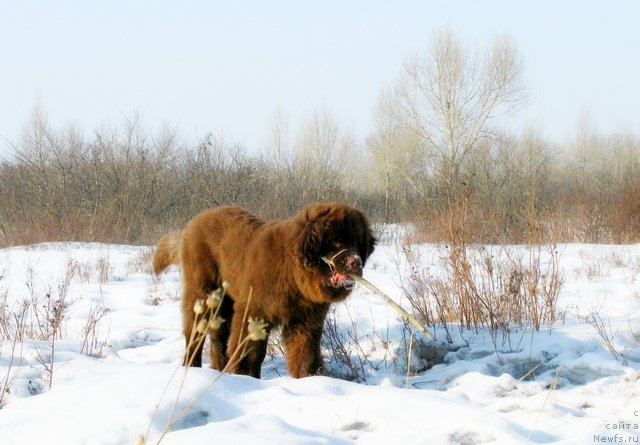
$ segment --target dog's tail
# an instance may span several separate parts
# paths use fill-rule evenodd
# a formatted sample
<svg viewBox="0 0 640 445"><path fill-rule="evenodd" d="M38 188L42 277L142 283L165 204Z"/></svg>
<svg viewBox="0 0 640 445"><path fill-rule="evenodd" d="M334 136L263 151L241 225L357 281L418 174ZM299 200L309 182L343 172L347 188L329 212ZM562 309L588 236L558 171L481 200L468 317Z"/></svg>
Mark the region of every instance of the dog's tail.
<svg viewBox="0 0 640 445"><path fill-rule="evenodd" d="M155 274L158 275L171 265L179 265L180 262L179 257L180 246L182 241L182 231L175 231L177 232L172 232L162 237L157 244L153 259L153 269Z"/></svg>

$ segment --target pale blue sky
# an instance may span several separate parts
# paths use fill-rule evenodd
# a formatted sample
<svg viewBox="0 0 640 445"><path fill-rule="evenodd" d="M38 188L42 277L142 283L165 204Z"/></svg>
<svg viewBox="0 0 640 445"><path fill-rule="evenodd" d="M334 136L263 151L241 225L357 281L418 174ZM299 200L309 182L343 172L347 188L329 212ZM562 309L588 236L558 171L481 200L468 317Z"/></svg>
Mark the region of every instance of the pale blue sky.
<svg viewBox="0 0 640 445"><path fill-rule="evenodd" d="M470 46L485 48L496 34L512 35L525 63L525 77L530 86L531 103L518 117L518 123L530 122L558 142L570 136L580 113L588 111L602 132L613 131L624 125L637 131L640 112L640 3L636 1L361 1L165 1L151 0L69 1L0 0L0 149L16 137L39 100L53 126L76 124L88 134L103 121L117 126L137 110L153 131L166 122L187 138L196 139L213 130L254 150L259 148L277 106L291 116L293 127L297 119L317 108L326 109L363 139L371 130L371 112L383 87L391 85L398 75L404 59L411 51L427 49L434 32L448 25Z"/></svg>

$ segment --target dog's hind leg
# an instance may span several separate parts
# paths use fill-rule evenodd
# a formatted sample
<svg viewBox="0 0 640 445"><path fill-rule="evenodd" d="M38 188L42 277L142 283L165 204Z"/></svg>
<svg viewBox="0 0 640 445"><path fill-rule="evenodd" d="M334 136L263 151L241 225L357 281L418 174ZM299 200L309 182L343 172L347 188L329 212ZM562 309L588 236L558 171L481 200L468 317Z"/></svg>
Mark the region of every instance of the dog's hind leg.
<svg viewBox="0 0 640 445"><path fill-rule="evenodd" d="M229 295L225 295L222 301L218 314L224 321L219 328L210 332L210 342L211 340L210 350L211 368L222 371L228 363L227 348L231 330L231 324L234 312L233 301Z"/></svg>
<svg viewBox="0 0 640 445"><path fill-rule="evenodd" d="M183 362L183 366L188 366L201 367L202 361L202 356L203 342L198 341L195 328L196 315L194 311L195 302L205 296L199 289L194 289L185 281L183 288L182 306L183 322L183 333L186 347Z"/></svg>
<svg viewBox="0 0 640 445"><path fill-rule="evenodd" d="M195 328L196 320L201 320L203 316L208 316L210 311L206 311L201 314L197 315L194 309L198 301L200 301L204 310L206 299L211 292L217 287L215 282L216 274L215 268L206 266L206 263L199 263L199 267L195 268L191 268L183 267L183 294L182 299L183 331L186 347L186 351L183 363L186 366L191 366L200 367L202 364L202 353L204 341L196 335Z"/></svg>

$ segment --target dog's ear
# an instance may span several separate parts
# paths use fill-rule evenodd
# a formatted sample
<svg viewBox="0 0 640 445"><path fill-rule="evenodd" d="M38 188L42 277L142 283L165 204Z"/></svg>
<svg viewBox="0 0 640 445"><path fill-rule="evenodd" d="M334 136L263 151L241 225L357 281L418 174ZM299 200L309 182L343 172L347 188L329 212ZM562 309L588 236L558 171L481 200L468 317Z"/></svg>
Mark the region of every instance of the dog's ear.
<svg viewBox="0 0 640 445"><path fill-rule="evenodd" d="M314 205L308 207L301 212L301 229L296 243L300 262L303 266L308 268L312 267L320 261L322 242L322 238L325 232L327 223L327 218L332 209L328 206Z"/></svg>
<svg viewBox="0 0 640 445"><path fill-rule="evenodd" d="M376 237L372 233L368 225L366 228L363 244L364 256L362 256L363 260L366 260L373 252L378 241Z"/></svg>
<svg viewBox="0 0 640 445"><path fill-rule="evenodd" d="M364 261L372 254L377 243L377 239L373 234L368 220L364 214L356 210L357 214L356 221L358 221L355 225L358 229L357 233L359 233L358 249L361 257Z"/></svg>

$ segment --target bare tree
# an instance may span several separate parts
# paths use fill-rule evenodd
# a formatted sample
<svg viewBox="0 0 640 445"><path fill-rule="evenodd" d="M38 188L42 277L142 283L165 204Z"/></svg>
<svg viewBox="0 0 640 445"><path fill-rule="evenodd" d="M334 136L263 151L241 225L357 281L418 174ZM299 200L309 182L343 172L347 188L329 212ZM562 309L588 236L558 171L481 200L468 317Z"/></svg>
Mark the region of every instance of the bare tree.
<svg viewBox="0 0 640 445"><path fill-rule="evenodd" d="M421 144L415 133L410 131L405 127L398 125L395 119L397 103L397 98L392 91L386 90L380 95L374 114L376 132L366 140L366 144L372 158L372 162L370 174L373 178L372 189L381 191L384 196L384 219L387 223L394 219L393 214L398 212L399 208L406 208L408 197L415 192L419 192L424 188L418 184L419 179L420 159L419 153Z"/></svg>
<svg viewBox="0 0 640 445"><path fill-rule="evenodd" d="M349 171L350 158L355 150L355 143L352 133L343 130L334 117L327 111L315 110L302 122L294 144L293 163L297 183L303 194L301 202L333 199L343 183Z"/></svg>
<svg viewBox="0 0 640 445"><path fill-rule="evenodd" d="M270 130L266 142L266 148L272 161L278 166L285 168L290 168L291 154L290 131L290 120L287 114L281 107L277 107L272 117Z"/></svg>
<svg viewBox="0 0 640 445"><path fill-rule="evenodd" d="M290 119L288 115L281 107L277 107L271 118L269 130L263 144L263 162L268 168L266 172L268 182L271 186L271 195L273 199L264 210L271 217L284 217L296 210L298 203L295 179L290 126Z"/></svg>
<svg viewBox="0 0 640 445"><path fill-rule="evenodd" d="M483 54L471 54L460 42L449 28L435 34L429 53L414 54L406 60L403 72L395 90L398 100L395 118L399 124L415 133L421 140L438 183L449 192L452 184L460 180L461 169L466 159L482 139L494 136L497 132L498 118L517 109L525 100L521 60L513 41L506 37L497 37L488 51Z"/></svg>

